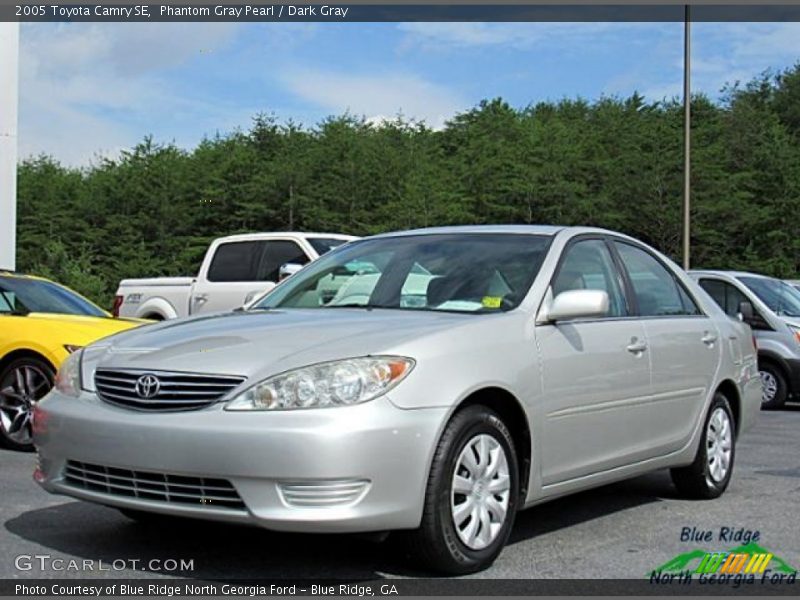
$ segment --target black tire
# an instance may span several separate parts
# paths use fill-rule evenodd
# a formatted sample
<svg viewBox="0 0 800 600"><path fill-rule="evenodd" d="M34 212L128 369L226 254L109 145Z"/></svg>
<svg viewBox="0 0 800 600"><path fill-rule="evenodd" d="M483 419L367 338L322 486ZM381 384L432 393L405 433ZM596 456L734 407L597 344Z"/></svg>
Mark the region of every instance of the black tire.
<svg viewBox="0 0 800 600"><path fill-rule="evenodd" d="M727 488L731 478L735 461L736 439L736 426L730 406L726 397L718 391L712 402L705 420L703 432L695 459L690 466L671 469L671 477L680 494L686 498L695 499L712 499L721 496ZM716 418L719 410L727 420L730 437L730 450L727 468L723 476L715 475L709 457L709 452L713 450L714 441L710 435L710 429L716 429L719 433L719 428L710 426L712 419ZM716 461L722 460L717 456Z"/></svg>
<svg viewBox="0 0 800 600"><path fill-rule="evenodd" d="M774 385L774 394L768 394L765 388L762 387L762 401L761 408L772 410L781 408L786 402L788 395L788 385L785 377L781 369L768 362L762 362L759 366L759 373L762 380L762 386L766 386L768 382Z"/></svg>
<svg viewBox="0 0 800 600"><path fill-rule="evenodd" d="M54 381L54 371L50 364L43 360L33 357L25 357L11 361L0 373L0 446L17 451L33 451L31 420L33 409L36 403L52 389ZM18 379L17 374L21 374L22 380Z"/></svg>
<svg viewBox="0 0 800 600"><path fill-rule="evenodd" d="M456 413L447 425L437 446L428 480L421 524L417 530L403 534L406 547L412 558L424 568L448 574L464 574L483 570L492 564L504 547L512 528L519 501L519 487L518 464L513 441L508 429L496 413L482 405L473 405ZM465 494L457 494L452 490L457 464L468 444L475 443L481 435L489 436L501 447L506 458L508 477L507 506L502 524L492 541L480 549L469 548L459 537L451 510L451 501L458 497L464 502L473 500ZM496 501L503 496L493 494L487 481L500 482L501 475L497 473L480 483L481 489L473 488L473 492ZM484 528L482 522L477 525L479 531Z"/></svg>

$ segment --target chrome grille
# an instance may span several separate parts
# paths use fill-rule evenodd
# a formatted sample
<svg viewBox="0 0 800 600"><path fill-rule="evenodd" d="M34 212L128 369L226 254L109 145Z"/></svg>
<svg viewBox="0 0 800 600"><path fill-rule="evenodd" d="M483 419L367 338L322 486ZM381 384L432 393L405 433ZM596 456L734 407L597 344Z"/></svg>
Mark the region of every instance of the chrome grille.
<svg viewBox="0 0 800 600"><path fill-rule="evenodd" d="M229 481L223 479L192 477L90 464L69 460L66 464L63 481L70 486L112 496L199 506L209 508L245 509L244 503L235 489Z"/></svg>
<svg viewBox="0 0 800 600"><path fill-rule="evenodd" d="M132 408L147 410L187 410L204 407L217 401L243 382L246 378L238 376L217 375L162 371L97 369L94 377L98 396L106 402ZM136 384L144 377L157 378L158 387L150 386L147 391L156 390L152 397L139 393L145 388Z"/></svg>

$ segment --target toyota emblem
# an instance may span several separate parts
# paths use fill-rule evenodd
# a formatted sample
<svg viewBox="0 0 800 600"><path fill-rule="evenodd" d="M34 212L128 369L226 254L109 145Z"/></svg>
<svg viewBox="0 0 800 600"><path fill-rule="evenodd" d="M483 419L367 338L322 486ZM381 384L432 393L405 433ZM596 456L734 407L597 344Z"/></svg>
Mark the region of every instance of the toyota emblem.
<svg viewBox="0 0 800 600"><path fill-rule="evenodd" d="M140 398L147 399L153 398L159 393L161 385L160 380L155 376L151 374L146 374L139 377L136 382L135 389L136 393Z"/></svg>

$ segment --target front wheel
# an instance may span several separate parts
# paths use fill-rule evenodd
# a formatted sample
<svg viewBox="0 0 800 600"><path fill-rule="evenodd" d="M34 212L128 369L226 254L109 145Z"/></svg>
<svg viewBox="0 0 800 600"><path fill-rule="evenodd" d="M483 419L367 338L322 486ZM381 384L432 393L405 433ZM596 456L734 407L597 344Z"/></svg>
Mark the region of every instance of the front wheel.
<svg viewBox="0 0 800 600"><path fill-rule="evenodd" d="M32 416L35 404L50 391L53 385L54 375L52 368L43 360L32 357L25 357L11 362L0 374L0 445L13 450L30 451L34 450L32 434Z"/></svg>
<svg viewBox="0 0 800 600"><path fill-rule="evenodd" d="M779 369L768 363L759 365L759 373L762 385L762 409L776 409L783 406L788 396L788 388L785 377Z"/></svg>
<svg viewBox="0 0 800 600"><path fill-rule="evenodd" d="M733 469L735 454L735 425L729 403L724 395L717 393L713 400L706 419L704 431L694 462L688 466L671 470L671 477L679 492L685 497L695 499L710 499L718 497L725 491L730 481Z"/></svg>
<svg viewBox="0 0 800 600"><path fill-rule="evenodd" d="M519 483L517 459L512 438L507 428L498 415L486 407L475 405L458 412L447 425L435 453L428 482L421 527L408 535L409 546L414 556L424 567L451 574L462 574L478 571L490 566L504 547L511 530L518 505Z"/></svg>

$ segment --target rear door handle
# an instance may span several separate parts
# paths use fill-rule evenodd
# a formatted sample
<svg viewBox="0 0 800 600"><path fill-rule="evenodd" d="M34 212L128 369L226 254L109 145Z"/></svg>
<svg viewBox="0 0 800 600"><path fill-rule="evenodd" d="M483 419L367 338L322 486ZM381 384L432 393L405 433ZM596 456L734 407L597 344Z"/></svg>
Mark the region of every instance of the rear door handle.
<svg viewBox="0 0 800 600"><path fill-rule="evenodd" d="M208 295L206 294L196 294L194 297L194 302L199 304L202 303L206 302L208 299Z"/></svg>
<svg viewBox="0 0 800 600"><path fill-rule="evenodd" d="M647 344L643 341L634 339L626 348L628 352L635 354L639 354L643 352L647 349Z"/></svg>

